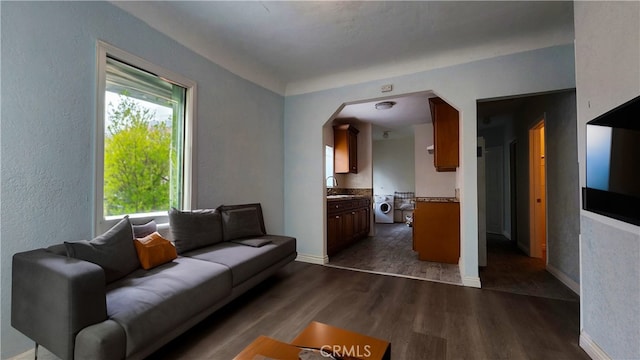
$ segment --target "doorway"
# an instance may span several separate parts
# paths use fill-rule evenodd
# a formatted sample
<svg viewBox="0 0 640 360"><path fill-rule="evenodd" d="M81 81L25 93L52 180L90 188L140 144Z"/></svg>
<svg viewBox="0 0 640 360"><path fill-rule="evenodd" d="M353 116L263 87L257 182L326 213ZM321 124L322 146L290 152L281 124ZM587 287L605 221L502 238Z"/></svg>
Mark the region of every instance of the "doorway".
<svg viewBox="0 0 640 360"><path fill-rule="evenodd" d="M529 131L529 192L530 234L530 256L543 259L546 263L547 216L546 205L546 174L545 151L545 121L543 116Z"/></svg>
<svg viewBox="0 0 640 360"><path fill-rule="evenodd" d="M509 173L510 195L510 239L512 243L517 244L517 235L518 231L517 226L517 203L518 205L517 196L518 192L517 169L517 140L513 140L509 145Z"/></svg>

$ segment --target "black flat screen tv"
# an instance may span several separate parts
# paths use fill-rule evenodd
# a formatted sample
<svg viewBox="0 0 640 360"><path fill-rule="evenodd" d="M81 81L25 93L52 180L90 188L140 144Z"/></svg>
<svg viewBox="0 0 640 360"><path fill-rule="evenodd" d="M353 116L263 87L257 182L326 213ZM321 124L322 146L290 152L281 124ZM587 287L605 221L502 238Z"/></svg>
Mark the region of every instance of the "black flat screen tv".
<svg viewBox="0 0 640 360"><path fill-rule="evenodd" d="M583 203L583 209L629 223L640 226L640 96L623 104L588 122L586 126L586 187L582 189Z"/></svg>

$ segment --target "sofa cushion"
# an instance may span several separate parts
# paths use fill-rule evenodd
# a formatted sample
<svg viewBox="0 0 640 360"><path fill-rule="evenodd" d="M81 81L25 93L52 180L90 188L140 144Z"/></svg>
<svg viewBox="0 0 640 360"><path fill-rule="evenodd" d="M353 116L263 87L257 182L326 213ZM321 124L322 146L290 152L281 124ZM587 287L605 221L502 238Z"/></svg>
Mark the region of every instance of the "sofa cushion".
<svg viewBox="0 0 640 360"><path fill-rule="evenodd" d="M132 224L133 232L135 238L143 238L157 231L157 225L155 221L154 220L150 220L150 221L144 224Z"/></svg>
<svg viewBox="0 0 640 360"><path fill-rule="evenodd" d="M184 255L197 259L204 260L224 265L230 268L232 274L233 286L240 284L265 269L281 260L291 254L296 252L296 239L291 237L274 235L265 235L259 238L270 240L271 242L260 247L255 247L238 244L231 242L225 242L208 247L192 251Z"/></svg>
<svg viewBox="0 0 640 360"><path fill-rule="evenodd" d="M220 212L216 209L205 209L189 211L183 211L173 208L169 212L169 217L171 232L178 254L202 247L212 245L222 241L222 230Z"/></svg>
<svg viewBox="0 0 640 360"><path fill-rule="evenodd" d="M134 244L138 255L138 258L143 269L147 270L171 261L177 258L177 253L174 245L168 240L162 237L157 231L145 237L134 240Z"/></svg>
<svg viewBox="0 0 640 360"><path fill-rule="evenodd" d="M109 318L115 321L125 329L127 344L126 354L129 356L148 346L159 338L203 311L211 307L231 293L231 275L228 268L219 264L183 257L179 257L173 261L147 271L140 269L126 277L107 286L107 311Z"/></svg>
<svg viewBox="0 0 640 360"><path fill-rule="evenodd" d="M123 277L140 267L140 263L133 242L133 234L131 225L127 215L120 222L103 234L90 241L66 242L64 243L67 250L67 256L91 262L103 267L105 273L106 283L110 283Z"/></svg>
<svg viewBox="0 0 640 360"><path fill-rule="evenodd" d="M231 240L231 242L239 244L244 245L255 247L260 247L272 242L273 241L269 239L259 238L251 238L247 239L239 239Z"/></svg>
<svg viewBox="0 0 640 360"><path fill-rule="evenodd" d="M225 241L236 239L258 236L264 235L266 233L260 204L254 204L230 205L224 205L219 208L222 218L222 225L223 237Z"/></svg>

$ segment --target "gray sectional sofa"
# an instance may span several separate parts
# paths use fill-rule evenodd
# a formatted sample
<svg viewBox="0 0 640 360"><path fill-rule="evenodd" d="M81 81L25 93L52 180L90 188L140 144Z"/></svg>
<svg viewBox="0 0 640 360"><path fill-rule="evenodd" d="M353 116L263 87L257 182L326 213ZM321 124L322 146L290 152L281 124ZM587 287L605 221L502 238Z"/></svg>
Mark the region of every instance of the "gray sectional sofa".
<svg viewBox="0 0 640 360"><path fill-rule="evenodd" d="M13 258L12 291L12 326L63 359L135 359L144 358L218 309L271 275L296 258L296 238L266 234L260 203L220 207L216 209L185 212L172 209L169 213L171 231L178 257L146 271L133 263L129 244L133 245L134 231L127 217L102 236L90 241L67 243L15 254Z"/></svg>

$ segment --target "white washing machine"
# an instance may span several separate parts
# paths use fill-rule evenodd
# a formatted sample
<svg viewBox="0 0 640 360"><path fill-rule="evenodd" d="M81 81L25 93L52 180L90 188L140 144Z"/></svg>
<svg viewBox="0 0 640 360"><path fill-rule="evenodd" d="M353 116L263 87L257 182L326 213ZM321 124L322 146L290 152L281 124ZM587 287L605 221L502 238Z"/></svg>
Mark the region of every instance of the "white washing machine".
<svg viewBox="0 0 640 360"><path fill-rule="evenodd" d="M374 207L375 223L394 223L394 195L374 195Z"/></svg>

